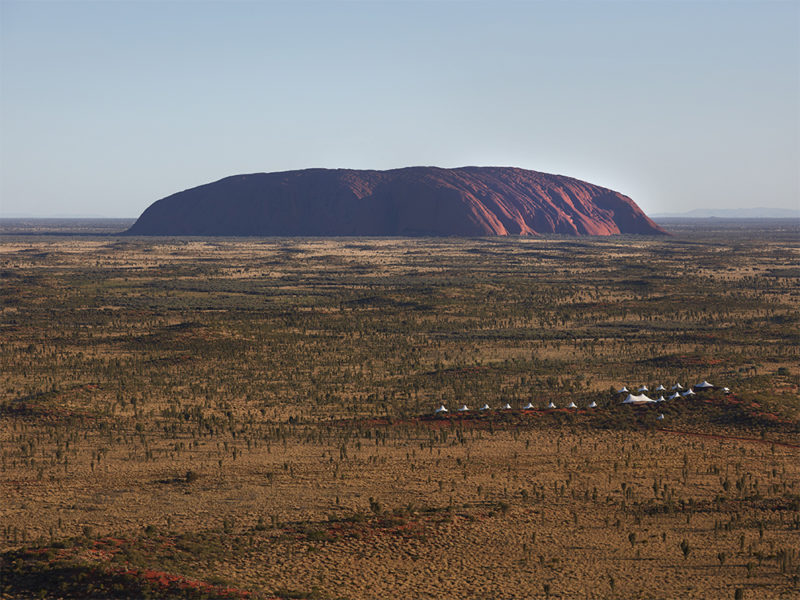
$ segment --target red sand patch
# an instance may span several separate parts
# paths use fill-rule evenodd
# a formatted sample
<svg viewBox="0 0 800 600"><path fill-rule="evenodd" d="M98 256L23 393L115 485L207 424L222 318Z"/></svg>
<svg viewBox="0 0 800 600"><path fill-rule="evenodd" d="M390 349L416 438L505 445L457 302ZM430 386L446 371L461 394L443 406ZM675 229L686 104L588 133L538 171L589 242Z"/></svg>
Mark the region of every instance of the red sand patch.
<svg viewBox="0 0 800 600"><path fill-rule="evenodd" d="M205 582L151 569L114 569L112 572L145 580L151 584L163 588L193 589L204 592L219 595L227 596L232 599L250 598L251 593L247 591L235 588L215 586Z"/></svg>

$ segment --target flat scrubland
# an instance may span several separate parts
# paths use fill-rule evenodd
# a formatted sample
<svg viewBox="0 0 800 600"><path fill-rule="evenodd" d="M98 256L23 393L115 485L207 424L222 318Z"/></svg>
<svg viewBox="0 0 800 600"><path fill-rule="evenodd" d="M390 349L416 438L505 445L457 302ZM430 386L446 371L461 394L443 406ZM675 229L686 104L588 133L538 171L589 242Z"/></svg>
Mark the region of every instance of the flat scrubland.
<svg viewBox="0 0 800 600"><path fill-rule="evenodd" d="M0 342L0 597L309 598L788 598L800 595L800 368L800 247L796 222L739 228L679 229L672 238L412 239L145 239L96 236L6 235L0 240L2 315ZM614 388L698 383L704 379L730 389L643 407L620 406ZM431 416L438 404L498 407L508 401L514 409Z"/></svg>

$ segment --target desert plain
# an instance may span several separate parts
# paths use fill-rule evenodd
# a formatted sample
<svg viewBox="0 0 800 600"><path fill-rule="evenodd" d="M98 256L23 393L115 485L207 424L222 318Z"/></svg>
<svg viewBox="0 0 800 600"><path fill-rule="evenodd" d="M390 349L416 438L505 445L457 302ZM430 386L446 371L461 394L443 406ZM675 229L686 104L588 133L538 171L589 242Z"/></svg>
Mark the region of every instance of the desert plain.
<svg viewBox="0 0 800 600"><path fill-rule="evenodd" d="M796 221L694 226L673 224L671 237L540 238L137 238L96 234L54 235L14 229L0 238L0 459L0 598L732 598L797 598L800 594L800 247ZM714 390L643 406L621 405L617 389L660 386L689 385L712 381Z"/></svg>

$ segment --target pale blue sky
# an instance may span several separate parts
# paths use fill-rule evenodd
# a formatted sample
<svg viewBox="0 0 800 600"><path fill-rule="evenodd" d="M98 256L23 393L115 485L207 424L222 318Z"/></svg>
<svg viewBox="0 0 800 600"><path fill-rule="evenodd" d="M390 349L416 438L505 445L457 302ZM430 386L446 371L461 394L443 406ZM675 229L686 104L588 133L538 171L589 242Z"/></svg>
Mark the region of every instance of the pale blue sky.
<svg viewBox="0 0 800 600"><path fill-rule="evenodd" d="M799 207L800 179L800 2L680 2L676 1L598 2L154 2L41 2L0 0L0 214L138 216L150 203L173 192L234 174L318 167L393 168L414 165L508 165L573 176L629 194L646 212L676 212L701 207Z"/></svg>

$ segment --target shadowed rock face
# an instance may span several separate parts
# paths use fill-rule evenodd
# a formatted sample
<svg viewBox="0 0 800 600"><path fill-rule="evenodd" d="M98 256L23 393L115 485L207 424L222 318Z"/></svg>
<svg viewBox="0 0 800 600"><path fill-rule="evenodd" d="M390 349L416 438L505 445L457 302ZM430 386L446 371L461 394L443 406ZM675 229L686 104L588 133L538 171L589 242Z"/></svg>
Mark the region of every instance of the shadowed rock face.
<svg viewBox="0 0 800 600"><path fill-rule="evenodd" d="M233 176L171 195L152 204L126 233L132 235L253 236L468 236L562 234L582 235L643 234L662 234L667 233L647 217L630 198L613 191L572 178L507 167L468 167L453 169L429 167L413 167L386 171L315 169Z"/></svg>

